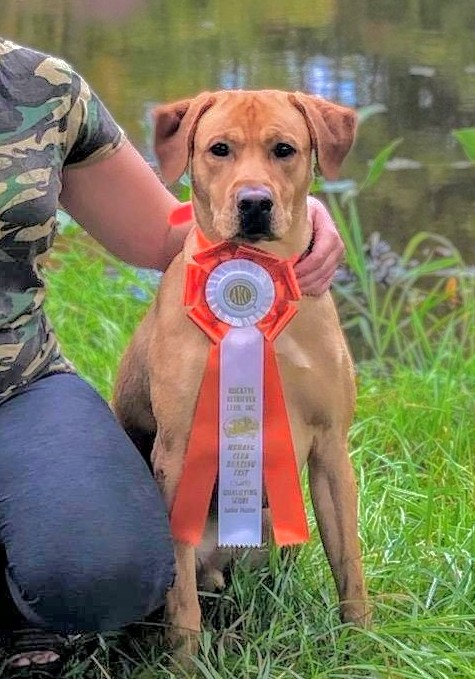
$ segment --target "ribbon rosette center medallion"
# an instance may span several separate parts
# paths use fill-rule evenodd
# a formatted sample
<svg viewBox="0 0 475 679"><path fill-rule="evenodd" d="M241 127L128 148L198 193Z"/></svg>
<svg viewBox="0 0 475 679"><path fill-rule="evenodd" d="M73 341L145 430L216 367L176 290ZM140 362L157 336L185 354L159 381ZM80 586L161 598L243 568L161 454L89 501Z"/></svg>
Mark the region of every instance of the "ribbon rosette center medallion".
<svg viewBox="0 0 475 679"><path fill-rule="evenodd" d="M194 256L195 263L187 266L184 302L189 316L210 339L210 350L196 408L182 474L172 509L171 522L174 539L195 545L200 542L208 514L213 489L217 481L218 513L218 546L250 547L262 545L262 511L264 486L267 495L275 540L279 545L300 543L308 540L308 530L297 465L273 342L297 311L292 301L299 299L300 294L291 263L250 246L224 242L206 247Z"/></svg>

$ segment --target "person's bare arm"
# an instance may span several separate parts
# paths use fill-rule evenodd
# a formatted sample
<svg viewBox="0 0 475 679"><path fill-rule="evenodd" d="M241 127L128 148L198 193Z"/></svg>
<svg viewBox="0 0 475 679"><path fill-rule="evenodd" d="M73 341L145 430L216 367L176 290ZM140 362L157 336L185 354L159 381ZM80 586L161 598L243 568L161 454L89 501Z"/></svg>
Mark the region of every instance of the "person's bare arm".
<svg viewBox="0 0 475 679"><path fill-rule="evenodd" d="M126 141L122 147L113 155L97 162L63 169L63 186L60 202L79 224L108 250L126 262L139 266L164 270L173 258L181 249L186 235L190 228L190 224L171 228L168 224L167 217L180 203L165 187L130 142Z"/></svg>

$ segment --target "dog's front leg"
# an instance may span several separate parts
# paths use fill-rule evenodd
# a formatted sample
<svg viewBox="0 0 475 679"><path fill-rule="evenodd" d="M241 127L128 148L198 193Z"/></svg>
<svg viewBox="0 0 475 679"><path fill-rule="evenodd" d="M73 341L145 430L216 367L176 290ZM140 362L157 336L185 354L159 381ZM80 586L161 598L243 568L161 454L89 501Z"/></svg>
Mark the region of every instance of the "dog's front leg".
<svg viewBox="0 0 475 679"><path fill-rule="evenodd" d="M180 661L185 662L187 657L196 654L198 649L201 615L198 598L196 574L195 547L175 541L176 576L173 586L167 595L166 608L166 617L170 625L167 635L170 643L180 657ZM172 506L181 472L183 458L184 454L182 450L175 450L175 446L170 450L166 450L157 435L152 456L152 460L155 476L162 489L169 514Z"/></svg>
<svg viewBox="0 0 475 679"><path fill-rule="evenodd" d="M361 626L366 625L369 621L357 528L357 498L356 485L352 466L348 455L346 439L329 431L322 435L314 447L309 459L309 476L311 495L316 517L325 551L327 555L337 587L340 603L340 615L343 622L351 622Z"/></svg>
<svg viewBox="0 0 475 679"><path fill-rule="evenodd" d="M167 619L171 625L167 635L170 643L176 652L186 660L190 655L195 655L198 651L201 616L197 592L195 553L194 547L180 543L175 542L176 573L174 585L167 595L166 610Z"/></svg>

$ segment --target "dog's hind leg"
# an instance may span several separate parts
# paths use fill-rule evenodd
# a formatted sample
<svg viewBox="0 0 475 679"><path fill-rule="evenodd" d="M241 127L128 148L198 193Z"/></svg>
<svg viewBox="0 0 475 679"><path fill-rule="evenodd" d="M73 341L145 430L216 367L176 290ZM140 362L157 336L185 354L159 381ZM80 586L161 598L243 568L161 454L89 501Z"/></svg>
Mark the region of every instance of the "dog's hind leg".
<svg viewBox="0 0 475 679"><path fill-rule="evenodd" d="M308 462L311 496L322 540L337 587L340 603L340 614L343 622L351 622L363 627L369 620L357 528L357 498L356 485L352 466L348 455L346 437L330 428L319 436L315 443Z"/></svg>
<svg viewBox="0 0 475 679"><path fill-rule="evenodd" d="M151 468L151 456L157 429L156 421L151 409L149 377L145 362L147 346L143 333L137 333L123 357L116 381L111 405L117 418L147 463Z"/></svg>

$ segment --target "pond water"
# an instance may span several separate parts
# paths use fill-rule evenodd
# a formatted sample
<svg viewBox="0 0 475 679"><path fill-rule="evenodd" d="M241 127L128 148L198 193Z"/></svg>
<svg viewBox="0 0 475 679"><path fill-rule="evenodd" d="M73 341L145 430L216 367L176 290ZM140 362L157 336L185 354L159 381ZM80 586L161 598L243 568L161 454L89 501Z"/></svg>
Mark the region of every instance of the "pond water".
<svg viewBox="0 0 475 679"><path fill-rule="evenodd" d="M454 128L475 126L475 1L469 0L242 0L234 3L223 0L1 0L0 35L65 58L86 77L140 150L150 159L150 111L155 102L178 99L205 89L242 87L257 88L304 89L358 108L374 104L384 104L385 111L362 123L354 150L343 168L343 177L363 180L372 158L394 138L404 138L388 168L376 186L361 197L360 204L365 232L379 231L399 252L413 233L422 230L435 231L451 238L471 265L475 260L475 173L451 133Z"/></svg>

